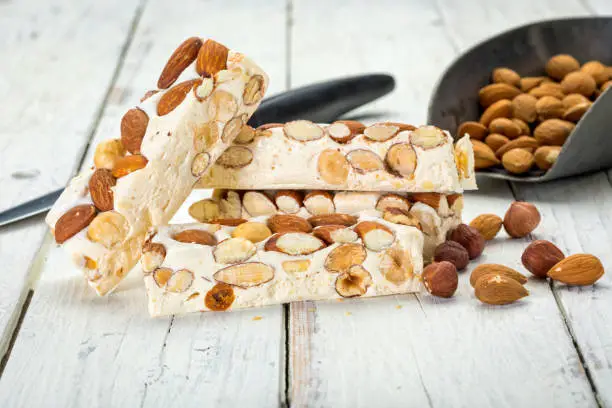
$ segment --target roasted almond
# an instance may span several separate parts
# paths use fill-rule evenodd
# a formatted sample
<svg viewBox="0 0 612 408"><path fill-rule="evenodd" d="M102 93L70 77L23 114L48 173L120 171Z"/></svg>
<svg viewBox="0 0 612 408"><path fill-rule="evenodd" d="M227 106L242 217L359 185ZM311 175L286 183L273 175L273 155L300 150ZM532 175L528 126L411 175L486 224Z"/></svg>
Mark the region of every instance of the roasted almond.
<svg viewBox="0 0 612 408"><path fill-rule="evenodd" d="M563 117L564 120L574 122L578 122L591 106L593 104L589 101L584 103L575 105L569 108L564 112Z"/></svg>
<svg viewBox="0 0 612 408"><path fill-rule="evenodd" d="M516 139L509 142L509 143L505 144L494 153L498 157L503 157L505 153L511 150L516 149L524 149L522 148L534 149L539 146L538 140L533 137L527 136L521 136Z"/></svg>
<svg viewBox="0 0 612 408"><path fill-rule="evenodd" d="M308 233L312 231L312 225L305 219L301 217L295 215L285 214L277 214L279 215L274 215L268 219L267 224L270 229L273 233L294 232L303 232Z"/></svg>
<svg viewBox="0 0 612 408"><path fill-rule="evenodd" d="M478 122L472 121L467 121L460 124L457 131L457 138L463 137L465 134L469 134L470 139L483 140L486 136L488 134L488 130L485 126Z"/></svg>
<svg viewBox="0 0 612 408"><path fill-rule="evenodd" d="M505 67L501 67L493 70L492 75L492 79L494 83L504 83L515 87L519 87L521 78L519 74L513 70Z"/></svg>
<svg viewBox="0 0 612 408"><path fill-rule="evenodd" d="M490 105L485 111L482 115L480 119L480 123L488 127L492 120L501 117L508 118L512 116L512 104L510 100L506 99L502 99ZM502 85L501 83L496 85Z"/></svg>
<svg viewBox="0 0 612 408"><path fill-rule="evenodd" d="M106 169L97 169L92 175L88 184L90 194L94 204L99 211L109 211L113 209L114 205L114 199L113 188L116 184L116 180L111 171Z"/></svg>
<svg viewBox="0 0 612 408"><path fill-rule="evenodd" d="M579 72L572 72L565 76L561 83L561 86L565 94L576 93L584 95L586 97L590 97L596 89L597 85L595 81L592 76L583 72L577 71Z"/></svg>
<svg viewBox="0 0 612 408"><path fill-rule="evenodd" d="M537 111L536 106L538 99L532 95L526 94L521 94L512 100L511 106L512 112L512 117L520 119L528 123L531 123L535 121L537 117Z"/></svg>
<svg viewBox="0 0 612 408"><path fill-rule="evenodd" d="M493 151L491 152L494 157L494 152L510 141L509 138L503 135L499 134L489 134L485 139L485 144Z"/></svg>
<svg viewBox="0 0 612 408"><path fill-rule="evenodd" d="M559 155L562 148L561 146L542 146L537 148L534 154L534 159L536 164L540 169L544 170L548 170L553 166L557 159Z"/></svg>
<svg viewBox="0 0 612 408"><path fill-rule="evenodd" d="M175 85L164 93L159 100L157 106L157 113L159 116L163 116L173 111L176 107L182 103L186 96L192 89L194 86L198 86L202 79L194 79L192 80L188 80Z"/></svg>
<svg viewBox="0 0 612 408"><path fill-rule="evenodd" d="M92 222L96 215L96 208L92 205L78 205L69 210L60 217L57 221L54 228L54 234L56 243L61 244L63 243L78 233L85 228Z"/></svg>
<svg viewBox="0 0 612 408"><path fill-rule="evenodd" d="M213 246L217 244L217 240L214 235L207 231L196 229L187 229L177 233L172 236L172 239L179 242L186 243L192 243L209 246Z"/></svg>
<svg viewBox="0 0 612 408"><path fill-rule="evenodd" d="M539 77L525 77L521 78L519 88L520 88L522 92L528 92L532 89L538 86L543 82L551 79L548 78L543 76Z"/></svg>
<svg viewBox="0 0 612 408"><path fill-rule="evenodd" d="M228 48L223 45L208 38L201 46L197 55L196 70L199 75L206 77L214 76L218 72L227 69L227 60L229 52Z"/></svg>
<svg viewBox="0 0 612 408"><path fill-rule="evenodd" d="M510 139L514 139L521 135L522 131L520 127L510 119L506 118L497 118L493 119L489 125L489 132L492 133L502 134L506 136Z"/></svg>
<svg viewBox="0 0 612 408"><path fill-rule="evenodd" d="M542 145L554 145L559 146L563 145L575 127L573 123L559 119L551 119L544 121L537 126L534 131L534 138ZM533 145L528 147L534 147Z"/></svg>
<svg viewBox="0 0 612 408"><path fill-rule="evenodd" d="M495 305L503 305L512 303L528 295L529 293L520 283L515 280L502 275L490 273L479 278L475 284L475 296L484 303Z"/></svg>
<svg viewBox="0 0 612 408"><path fill-rule="evenodd" d="M600 85L610 79L606 66L599 61L588 61L581 66L580 71L589 75L594 79L597 85Z"/></svg>
<svg viewBox="0 0 612 408"><path fill-rule="evenodd" d="M565 108L562 101L552 96L544 96L537 101L536 106L536 110L538 115L538 119L542 121L548 119L559 118L564 114Z"/></svg>
<svg viewBox="0 0 612 408"><path fill-rule="evenodd" d="M495 83L486 86L479 90L479 95L480 103L483 108L486 108L501 100L511 100L522 92L514 86L508 84L502 83Z"/></svg>
<svg viewBox="0 0 612 408"><path fill-rule="evenodd" d="M321 215L318 215L308 218L308 222L315 227L327 225L334 225L351 226L357 224L357 217L351 215L345 214L325 214Z"/></svg>
<svg viewBox="0 0 612 408"><path fill-rule="evenodd" d="M145 135L149 120L148 116L145 112L138 108L132 108L122 117L121 124L121 141L126 150L133 154L140 154L140 148Z"/></svg>
<svg viewBox="0 0 612 408"><path fill-rule="evenodd" d="M492 149L486 144L476 140L472 140L472 144L474 152L475 165L475 169L483 169L491 167L500 164L500 160L496 156Z"/></svg>
<svg viewBox="0 0 612 408"><path fill-rule="evenodd" d="M550 58L546 64L545 69L547 74L551 77L558 80L562 80L566 75L572 72L580 70L580 64L575 58L570 55L566 54L559 54Z"/></svg>
<svg viewBox="0 0 612 408"><path fill-rule="evenodd" d="M526 150L522 148L516 148L518 149L513 149L505 153L502 158L502 164L505 169L509 172L515 174L522 174L528 172L534 164L534 158L533 154Z"/></svg>
<svg viewBox="0 0 612 408"><path fill-rule="evenodd" d="M179 46L170 57L162 71L157 84L158 88L165 89L171 86L185 69L195 60L202 45L201 39L197 37L192 37L187 39L182 43Z"/></svg>
<svg viewBox="0 0 612 408"><path fill-rule="evenodd" d="M603 266L598 258L589 254L576 254L567 257L556 264L548 271L547 275L552 279L570 285L579 285L584 286L594 284L597 280L603 276L604 272Z"/></svg>
<svg viewBox="0 0 612 408"><path fill-rule="evenodd" d="M561 100L564 98L565 94L560 84L551 82L543 82L542 84L535 88L529 91L529 95L530 95L539 99L546 96L551 96Z"/></svg>
<svg viewBox="0 0 612 408"><path fill-rule="evenodd" d="M408 211L410 210L411 204L407 197L398 194L392 193L388 193L381 195L376 204L375 209L379 211L383 212L390 208L396 208Z"/></svg>

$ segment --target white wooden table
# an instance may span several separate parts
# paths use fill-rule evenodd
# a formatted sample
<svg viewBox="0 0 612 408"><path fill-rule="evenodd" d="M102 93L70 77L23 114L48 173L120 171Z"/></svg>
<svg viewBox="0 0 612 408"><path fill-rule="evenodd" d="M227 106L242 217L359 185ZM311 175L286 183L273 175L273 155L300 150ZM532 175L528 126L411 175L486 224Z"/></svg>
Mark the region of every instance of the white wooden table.
<svg viewBox="0 0 612 408"><path fill-rule="evenodd" d="M445 301L421 294L370 300L323 303L307 302L256 310L156 319L148 318L141 278L132 275L113 296L97 298L51 238L41 217L0 229L0 376L0 407L274 407L278 406L347 407L581 407L612 406L612 275L610 271L595 287L571 288L530 280L531 297L507 307L488 307L475 300L465 271L456 297ZM0 0L0 210L63 186L84 163L89 163L93 142L117 133L120 116L154 83L168 55L182 39L196 34L215 38L254 57L272 77L270 93L332 77L382 70L394 74L399 85L393 94L356 112L366 122L384 119L423 123L433 84L454 57L483 38L517 25L546 18L612 13L611 0L410 0L406 1L220 0L171 2L162 0ZM466 196L466 221L483 212L502 214L515 197L538 205L544 220L533 237L552 240L567 253L588 252L599 256L605 265L612 265L612 174L603 172L586 177L538 186L481 181L479 192ZM503 234L486 248L479 262L503 263L521 269L520 255L529 240L510 240Z"/></svg>

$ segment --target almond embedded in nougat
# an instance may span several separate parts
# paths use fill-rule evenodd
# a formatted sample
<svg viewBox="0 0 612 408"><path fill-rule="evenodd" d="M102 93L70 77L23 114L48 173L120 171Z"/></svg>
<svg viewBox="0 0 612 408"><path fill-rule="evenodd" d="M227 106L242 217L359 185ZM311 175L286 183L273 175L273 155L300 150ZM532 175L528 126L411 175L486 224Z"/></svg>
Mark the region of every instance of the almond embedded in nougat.
<svg viewBox="0 0 612 408"><path fill-rule="evenodd" d="M358 218L355 216L347 214L341 214L338 213L334 214L325 214L314 216L308 218L308 222L315 227L327 225L336 225L351 226L357 223Z"/></svg>
<svg viewBox="0 0 612 408"><path fill-rule="evenodd" d="M329 245L336 243L348 243L356 241L358 237L356 233L351 229L345 226L341 225L325 225L317 227L313 230L313 235L318 238L322 240Z"/></svg>
<svg viewBox="0 0 612 408"><path fill-rule="evenodd" d="M422 126L412 131L410 135L410 143L414 146L416 146L426 150L435 148L444 144L448 142L447 136L442 130L434 126Z"/></svg>
<svg viewBox="0 0 612 408"><path fill-rule="evenodd" d="M360 122L348 120L340 120L342 121L337 121L327 126L326 131L330 138L338 143L347 143L359 134L364 133L365 125Z"/></svg>
<svg viewBox="0 0 612 408"><path fill-rule="evenodd" d="M157 83L158 88L165 89L171 86L185 69L195 60L202 45L201 39L197 37L190 37L180 44L170 57L162 71Z"/></svg>
<svg viewBox="0 0 612 408"><path fill-rule="evenodd" d="M120 127L122 144L129 153L136 154L140 154L140 148L148 126L149 118L147 114L142 110L138 108L132 108L126 112L122 118Z"/></svg>
<svg viewBox="0 0 612 408"><path fill-rule="evenodd" d="M403 177L410 177L415 172L417 165L417 155L412 146L408 143L396 143L388 149L385 159L388 167L395 173Z"/></svg>
<svg viewBox="0 0 612 408"><path fill-rule="evenodd" d="M322 151L319 155L317 163L317 167L319 175L324 182L334 185L341 185L345 183L348 177L351 168L349 163L345 157L340 151L333 149L327 149Z"/></svg>
<svg viewBox="0 0 612 408"><path fill-rule="evenodd" d="M305 196L303 200L303 204L307 211L314 216L318 215L322 215L331 214L335 213L335 205L333 201L333 196L329 192L321 190L312 191Z"/></svg>
<svg viewBox="0 0 612 408"><path fill-rule="evenodd" d="M225 150L217 160L216 164L217 164L225 168L241 168L245 167L251 163L253 159L253 155L250 149L246 147L242 146L231 146L226 150Z"/></svg>
<svg viewBox="0 0 612 408"><path fill-rule="evenodd" d="M419 219L408 211L400 208L391 207L387 209L383 212L383 220L396 224L411 226L416 228L420 230L422 229Z"/></svg>
<svg viewBox="0 0 612 408"><path fill-rule="evenodd" d="M172 274L166 283L165 288L166 291L172 293L182 293L188 290L192 286L194 279L194 273L186 269L181 269Z"/></svg>
<svg viewBox="0 0 612 408"><path fill-rule="evenodd" d="M296 190L280 190L275 193L274 200L276 205L279 210L289 214L293 214L298 213L303 203L303 197L301 192Z"/></svg>
<svg viewBox="0 0 612 408"><path fill-rule="evenodd" d="M194 177L199 177L203 175L208 168L210 164L210 156L207 152L203 152L195 155L193 161L192 160L191 172Z"/></svg>
<svg viewBox="0 0 612 408"><path fill-rule="evenodd" d="M90 241L98 243L109 249L118 244L124 241L129 231L129 225L124 216L117 212L113 211L108 211L106 212L100 213L90 222L87 232L87 236Z"/></svg>
<svg viewBox="0 0 612 408"><path fill-rule="evenodd" d="M269 197L265 194L261 192L257 191L249 191L244 194L242 202L243 207L247 211L249 215L253 217L262 216L270 216L276 214L277 210L276 206Z"/></svg>
<svg viewBox="0 0 612 408"><path fill-rule="evenodd" d="M171 237L176 241L184 243L191 243L208 246L213 246L217 244L217 240L214 235L207 231L196 229L189 229L178 232Z"/></svg>
<svg viewBox="0 0 612 408"><path fill-rule="evenodd" d="M265 81L263 76L259 75L253 75L249 80L245 86L243 93L243 102L247 105L251 105L259 102L263 97L265 93Z"/></svg>
<svg viewBox="0 0 612 408"><path fill-rule="evenodd" d="M89 193L94 204L99 211L111 211L114 207L114 199L113 188L116 184L116 180L113 176L111 171L106 169L97 169L92 175L88 183Z"/></svg>
<svg viewBox="0 0 612 408"><path fill-rule="evenodd" d="M392 231L384 225L373 221L362 221L354 227L355 232L357 233L367 248L373 251L380 251L390 246L395 241L395 237Z"/></svg>
<svg viewBox="0 0 612 408"><path fill-rule="evenodd" d="M295 120L297 121L287 122L283 127L284 133L288 138L303 142L315 140L322 138L324 135L324 130L318 125L310 121L304 120Z"/></svg>
<svg viewBox="0 0 612 408"><path fill-rule="evenodd" d="M363 132L364 136L368 139L375 142L384 142L392 138L400 131L400 127L394 124L384 123L376 123L365 128Z"/></svg>
<svg viewBox="0 0 612 408"><path fill-rule="evenodd" d="M173 111L177 106L181 104L187 95L193 88L201 83L201 79L195 79L191 80L188 80L175 85L164 93L159 100L157 106L157 113L159 116L163 116Z"/></svg>
<svg viewBox="0 0 612 408"><path fill-rule="evenodd" d="M381 158L375 153L369 150L363 149L357 149L348 153L346 157L348 161L356 172L360 174L363 174L381 170L385 169L384 168L384 164Z"/></svg>
<svg viewBox="0 0 612 408"><path fill-rule="evenodd" d="M199 75L206 77L210 77L214 75L219 71L227 69L227 60L229 52L228 48L223 45L212 40L208 39L201 46L197 55L196 70Z"/></svg>
<svg viewBox="0 0 612 408"><path fill-rule="evenodd" d="M382 212L390 208L396 208L404 210L409 212L411 204L408 199L404 196L398 194L392 193L382 194L378 200L375 209Z"/></svg>
<svg viewBox="0 0 612 408"><path fill-rule="evenodd" d="M235 238L228 238L218 243L213 250L213 257L217 263L226 264L230 264L243 262L254 256L257 250L253 242L245 238L237 237Z"/></svg>
<svg viewBox="0 0 612 408"><path fill-rule="evenodd" d="M214 200L210 199L205 199L196 202L191 205L188 210L191 217L200 222L207 223L220 218L220 210L219 203Z"/></svg>
<svg viewBox="0 0 612 408"><path fill-rule="evenodd" d="M274 277L274 269L272 266L258 262L249 262L230 266L220 270L214 274L214 278L216 281L246 289L250 287L257 286L271 281Z"/></svg>
<svg viewBox="0 0 612 408"><path fill-rule="evenodd" d="M307 255L317 251L325 247L326 246L324 242L318 238L307 233L299 232L290 232L286 233L275 234L266 242L264 247L265 251L274 251L283 253L289 255Z"/></svg>
<svg viewBox="0 0 612 408"><path fill-rule="evenodd" d="M61 244L63 243L75 235L88 226L92 222L96 215L96 208L92 205L79 205L69 210L61 216L55 224L54 233L56 243Z"/></svg>
<svg viewBox="0 0 612 408"><path fill-rule="evenodd" d="M152 272L161 266L166 256L166 249L163 244L157 243L148 243L143 246L143 254L141 259L141 263L144 273L150 273Z"/></svg>
<svg viewBox="0 0 612 408"><path fill-rule="evenodd" d="M312 231L312 225L305 219L301 217L295 215L283 214L279 214L271 216L268 220L267 224L270 229L273 233L294 232L303 232L308 233Z"/></svg>
<svg viewBox="0 0 612 408"><path fill-rule="evenodd" d="M232 237L237 238L244 238L249 240L254 243L258 243L266 239L272 235L272 231L268 227L267 225L259 222L246 222L237 226L232 232Z"/></svg>

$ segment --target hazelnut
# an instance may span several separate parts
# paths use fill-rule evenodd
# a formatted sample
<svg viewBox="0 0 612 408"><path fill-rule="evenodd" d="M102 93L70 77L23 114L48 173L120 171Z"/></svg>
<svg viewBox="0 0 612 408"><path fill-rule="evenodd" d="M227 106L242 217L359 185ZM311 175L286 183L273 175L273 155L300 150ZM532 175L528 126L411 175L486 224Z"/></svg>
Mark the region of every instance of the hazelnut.
<svg viewBox="0 0 612 408"><path fill-rule="evenodd" d="M521 238L526 236L532 232L537 227L540 222L541 218L540 214L536 207L532 204L527 202L518 202L518 201L511 204L505 215L503 224L506 231L512 238Z"/></svg>
<svg viewBox="0 0 612 408"><path fill-rule="evenodd" d="M460 224L457 228L450 232L448 240L457 242L467 250L470 259L474 259L481 255L484 249L485 242L484 238L477 229L465 224Z"/></svg>
<svg viewBox="0 0 612 408"><path fill-rule="evenodd" d="M556 264L565 258L563 252L551 242L544 240L536 240L531 243L524 251L522 255L521 260L526 269L537 277L546 278L548 271Z"/></svg>
<svg viewBox="0 0 612 408"><path fill-rule="evenodd" d="M435 248L434 259L437 262L447 261L453 264L457 270L462 270L466 268L469 262L469 256L467 250L463 246L456 242L452 241L447 241L437 246L436 250Z"/></svg>
<svg viewBox="0 0 612 408"><path fill-rule="evenodd" d="M426 288L433 296L448 298L452 297L456 290L458 285L458 275L455 267L451 262L443 261L441 262L435 262L427 266L424 270L422 274L423 281Z"/></svg>

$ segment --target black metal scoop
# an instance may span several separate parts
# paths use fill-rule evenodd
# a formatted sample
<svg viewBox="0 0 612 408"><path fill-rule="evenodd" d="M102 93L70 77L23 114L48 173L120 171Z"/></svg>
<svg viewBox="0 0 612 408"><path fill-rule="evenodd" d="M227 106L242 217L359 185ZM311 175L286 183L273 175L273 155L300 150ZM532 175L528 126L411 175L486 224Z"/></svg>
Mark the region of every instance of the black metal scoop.
<svg viewBox="0 0 612 408"><path fill-rule="evenodd" d="M612 65L612 17L594 17L553 20L526 25L501 34L477 45L460 56L446 71L440 80L430 101L427 122L456 133L459 123L479 118L478 90L489 83L491 71L497 67L508 67L516 71L522 76L540 76L547 61L553 55L563 53L572 55L582 62L598 60L605 64ZM564 145L555 165L548 171L533 170L525 175L512 175L501 169L480 170L476 174L486 177L525 182L542 182L612 168L612 93L609 89L600 96L581 119Z"/></svg>

